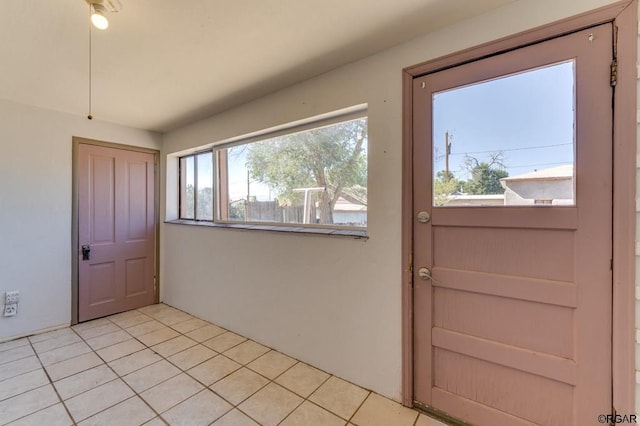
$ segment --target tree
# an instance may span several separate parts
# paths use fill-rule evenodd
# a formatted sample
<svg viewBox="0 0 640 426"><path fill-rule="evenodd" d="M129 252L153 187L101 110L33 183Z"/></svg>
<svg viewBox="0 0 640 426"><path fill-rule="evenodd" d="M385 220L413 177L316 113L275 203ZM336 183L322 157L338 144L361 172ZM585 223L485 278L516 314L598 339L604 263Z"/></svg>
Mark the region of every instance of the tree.
<svg viewBox="0 0 640 426"><path fill-rule="evenodd" d="M441 206L447 204L451 195L457 192L461 192L465 182L462 181L456 178L452 172L447 173L443 169L437 173L436 179L434 182L434 204L437 206Z"/></svg>
<svg viewBox="0 0 640 426"><path fill-rule="evenodd" d="M271 140L250 145L247 155L247 167L250 172L251 178L268 185L276 194L281 204L296 204L302 201L304 193L295 189L316 187L325 189L315 193L318 202L321 224L333 224L333 207L340 196L357 199L366 204L366 194L367 162L365 149L367 141L367 119L359 119L338 124L275 138Z"/></svg>
<svg viewBox="0 0 640 426"><path fill-rule="evenodd" d="M230 220L245 221L245 216L246 200L240 200L235 202L230 203L228 217Z"/></svg>
<svg viewBox="0 0 640 426"><path fill-rule="evenodd" d="M185 211L181 212L181 217L190 218L195 219L195 213L194 209L195 201L195 189L193 184L187 184L185 192L185 200L184 205Z"/></svg>
<svg viewBox="0 0 640 426"><path fill-rule="evenodd" d="M213 187L206 187L198 190L197 197L197 211L196 218L204 220L213 220Z"/></svg>
<svg viewBox="0 0 640 426"><path fill-rule="evenodd" d="M213 220L213 188L207 187L200 189L196 192L193 184L187 184L185 190L185 201L184 205L185 211L181 212L182 217L203 220ZM196 204L196 197L197 199L197 211L193 211Z"/></svg>
<svg viewBox="0 0 640 426"><path fill-rule="evenodd" d="M508 173L505 169L504 164L504 155L500 152L495 153L491 153L488 161L480 161L476 158L468 155L465 158L464 166L472 177L463 186L464 192L475 195L504 194L504 189L500 183L500 179L508 177Z"/></svg>

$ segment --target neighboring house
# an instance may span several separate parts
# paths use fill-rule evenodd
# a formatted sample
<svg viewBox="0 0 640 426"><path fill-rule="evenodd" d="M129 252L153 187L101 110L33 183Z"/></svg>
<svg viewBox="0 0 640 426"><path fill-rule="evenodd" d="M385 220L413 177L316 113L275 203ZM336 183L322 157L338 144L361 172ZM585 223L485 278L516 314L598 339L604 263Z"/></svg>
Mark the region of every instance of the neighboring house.
<svg viewBox="0 0 640 426"><path fill-rule="evenodd" d="M458 206L496 206L505 204L504 199L505 199L503 194L477 195L473 195L460 193L458 194L453 194L447 197L446 200L445 206L449 207Z"/></svg>
<svg viewBox="0 0 640 426"><path fill-rule="evenodd" d="M504 199L504 205L569 205L573 204L574 198L574 178L573 165L563 165L561 166L539 170L519 175L506 177L500 180L503 188L505 188Z"/></svg>
<svg viewBox="0 0 640 426"><path fill-rule="evenodd" d="M534 205L572 205L574 198L573 165L564 165L556 167L544 169L500 179L500 183L505 190L504 194L473 195L461 193L453 194L447 197L445 206L463 206Z"/></svg>
<svg viewBox="0 0 640 426"><path fill-rule="evenodd" d="M351 202L342 197L339 197L333 209L333 217L334 223L349 225L366 225L367 221L367 206L362 204Z"/></svg>

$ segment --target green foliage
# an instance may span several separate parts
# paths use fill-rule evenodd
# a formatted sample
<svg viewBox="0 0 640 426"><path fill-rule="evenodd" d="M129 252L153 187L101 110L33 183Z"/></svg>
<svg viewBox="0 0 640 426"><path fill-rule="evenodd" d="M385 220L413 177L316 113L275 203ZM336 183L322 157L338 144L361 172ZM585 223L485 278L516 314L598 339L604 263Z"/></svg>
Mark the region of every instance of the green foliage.
<svg viewBox="0 0 640 426"><path fill-rule="evenodd" d="M504 170L491 168L487 163L481 163L478 167L473 170L471 179L464 184L464 191L469 194L476 195L503 194L505 190L500 183L500 179L508 177L508 173Z"/></svg>
<svg viewBox="0 0 640 426"><path fill-rule="evenodd" d="M209 187L206 187L198 190L197 199L197 213L196 218L202 220L213 220L213 188Z"/></svg>
<svg viewBox="0 0 640 426"><path fill-rule="evenodd" d="M504 161L502 152L499 152L490 154L490 159L486 162L481 162L476 158L468 156L465 159L465 166L472 177L465 184L463 188L466 193L473 195L504 194L504 189L500 183L500 179L508 177L508 173L504 168Z"/></svg>
<svg viewBox="0 0 640 426"><path fill-rule="evenodd" d="M508 176L508 172L504 168L503 158L502 153L492 153L488 162L480 162L475 157L466 156L464 166L471 178L465 181L459 179L451 172L447 173L443 171L438 172L434 184L434 204L438 206L444 205L449 202L451 195L458 193L463 193L473 195L480 195L503 194L504 190L499 180Z"/></svg>
<svg viewBox="0 0 640 426"><path fill-rule="evenodd" d="M451 195L462 190L464 182L456 178L450 171L448 176L444 170L437 173L437 177L434 183L434 205L439 206L445 205L448 202Z"/></svg>
<svg viewBox="0 0 640 426"><path fill-rule="evenodd" d="M246 203L243 199L242 202L237 202L229 204L229 220L245 221L245 205Z"/></svg>
<svg viewBox="0 0 640 426"><path fill-rule="evenodd" d="M181 212L181 217L186 218L204 220L213 220L213 189L210 187L206 187L198 190L197 195L197 213L194 218L195 196L195 189L193 184L187 184L185 190L185 197L184 211Z"/></svg>
<svg viewBox="0 0 640 426"><path fill-rule="evenodd" d="M187 184L185 190L184 211L181 211L181 218L187 218L194 219L194 208L195 204L194 199L194 188L193 184Z"/></svg>
<svg viewBox="0 0 640 426"><path fill-rule="evenodd" d="M301 203L305 194L294 189L316 187L326 188L324 191L313 193L319 203L322 224L333 224L332 210L337 200L346 189L358 187L366 188L367 180L367 160L366 156L367 128L366 119L359 119L338 124L280 137L250 145L247 154L247 167L250 172L251 178L268 185L276 194L281 203L291 205ZM366 191L355 189L353 192L366 197Z"/></svg>

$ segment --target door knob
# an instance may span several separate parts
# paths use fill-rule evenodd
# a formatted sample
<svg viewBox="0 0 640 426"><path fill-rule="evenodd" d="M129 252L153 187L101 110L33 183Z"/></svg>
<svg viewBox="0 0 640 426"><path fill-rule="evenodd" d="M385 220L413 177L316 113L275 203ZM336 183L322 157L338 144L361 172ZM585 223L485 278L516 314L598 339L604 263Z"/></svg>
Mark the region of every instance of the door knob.
<svg viewBox="0 0 640 426"><path fill-rule="evenodd" d="M431 273L430 269L425 267L422 267L418 269L418 274L422 279L427 280L431 279Z"/></svg>
<svg viewBox="0 0 640 426"><path fill-rule="evenodd" d="M82 245L81 249L82 251L82 260L90 260L90 254L91 248L90 250L90 245Z"/></svg>
<svg viewBox="0 0 640 426"><path fill-rule="evenodd" d="M420 211L417 215L417 220L422 223L427 223L429 222L431 218L429 213L425 211Z"/></svg>

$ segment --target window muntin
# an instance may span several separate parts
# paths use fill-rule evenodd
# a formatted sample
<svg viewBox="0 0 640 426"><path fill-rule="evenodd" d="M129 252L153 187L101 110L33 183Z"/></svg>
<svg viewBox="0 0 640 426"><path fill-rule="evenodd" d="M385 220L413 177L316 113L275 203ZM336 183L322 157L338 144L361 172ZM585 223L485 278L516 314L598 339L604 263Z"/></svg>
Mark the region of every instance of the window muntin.
<svg viewBox="0 0 640 426"><path fill-rule="evenodd" d="M180 173L179 185L180 187L180 219L198 220L209 221L213 220L213 155L211 151L208 151L180 157L179 161Z"/></svg>
<svg viewBox="0 0 640 426"><path fill-rule="evenodd" d="M440 207L456 207L460 206L575 205L575 61L571 60L499 78L433 93L433 205Z"/></svg>
<svg viewBox="0 0 640 426"><path fill-rule="evenodd" d="M253 139L246 143L236 142L231 146L222 145L215 148L218 160L219 206L217 221L235 223L254 223L305 226L318 226L326 228L365 228L367 223L367 117L361 117L283 134L260 140Z"/></svg>

